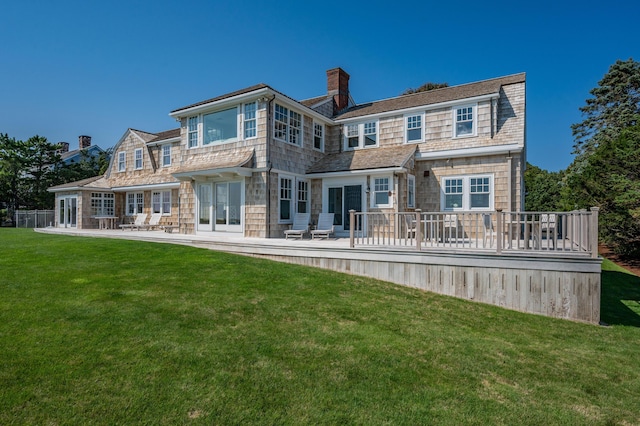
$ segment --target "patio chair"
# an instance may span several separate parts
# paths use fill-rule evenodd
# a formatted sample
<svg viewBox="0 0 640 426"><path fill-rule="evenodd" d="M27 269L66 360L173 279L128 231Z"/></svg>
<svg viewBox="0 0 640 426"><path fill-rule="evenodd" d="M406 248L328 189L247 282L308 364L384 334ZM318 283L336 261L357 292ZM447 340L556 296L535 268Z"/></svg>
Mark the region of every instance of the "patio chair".
<svg viewBox="0 0 640 426"><path fill-rule="evenodd" d="M154 213L149 220L149 223L141 226L139 227L141 228L148 231L153 229L159 227L159 223L162 216L162 214L160 213Z"/></svg>
<svg viewBox="0 0 640 426"><path fill-rule="evenodd" d="M547 244L549 247L549 244L553 245L554 243L556 232L556 214L541 214L540 221L540 232L544 235L546 240L551 242Z"/></svg>
<svg viewBox="0 0 640 426"><path fill-rule="evenodd" d="M443 218L443 242L447 242L452 240L452 238L456 240L458 239L458 224L457 215L453 214L446 214Z"/></svg>
<svg viewBox="0 0 640 426"><path fill-rule="evenodd" d="M318 224L316 229L311 231L312 240L317 237L320 238L327 238L334 233L334 213L320 213L319 215Z"/></svg>
<svg viewBox="0 0 640 426"><path fill-rule="evenodd" d="M129 229L133 230L134 228L138 230L139 230L142 225L143 227L147 218L147 214L143 213L141 213L136 215L135 221L132 223L125 224L121 224L119 225L121 229Z"/></svg>
<svg viewBox="0 0 640 426"><path fill-rule="evenodd" d="M283 231L287 240L290 237L303 239L304 234L308 232L309 228L310 213L295 213L294 220L291 229Z"/></svg>
<svg viewBox="0 0 640 426"><path fill-rule="evenodd" d="M494 239L494 231L492 219L491 214L487 213L482 213L483 227L483 247L487 247L487 240L489 243L489 248L493 247Z"/></svg>
<svg viewBox="0 0 640 426"><path fill-rule="evenodd" d="M416 235L416 231L417 223L415 215L409 214L404 214L406 229L406 239L410 239L415 238Z"/></svg>

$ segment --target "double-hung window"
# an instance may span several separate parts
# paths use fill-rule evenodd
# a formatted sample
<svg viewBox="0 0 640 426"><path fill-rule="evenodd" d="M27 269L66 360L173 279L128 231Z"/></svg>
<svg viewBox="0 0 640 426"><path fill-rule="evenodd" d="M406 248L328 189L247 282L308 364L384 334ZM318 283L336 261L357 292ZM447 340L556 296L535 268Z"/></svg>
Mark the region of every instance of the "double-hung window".
<svg viewBox="0 0 640 426"><path fill-rule="evenodd" d="M256 117L256 112L257 106L256 102L244 104L243 116L244 120L244 139L254 138L257 136Z"/></svg>
<svg viewBox="0 0 640 426"><path fill-rule="evenodd" d="M170 166L171 164L171 145L167 144L162 146L162 165L163 167Z"/></svg>
<svg viewBox="0 0 640 426"><path fill-rule="evenodd" d="M391 181L390 177L377 177L373 179L373 190L371 203L373 207L392 207L391 190Z"/></svg>
<svg viewBox="0 0 640 426"><path fill-rule="evenodd" d="M423 140L424 128L423 121L423 117L422 113L417 115L410 115L405 117L406 134L405 135L407 143L416 142L420 142Z"/></svg>
<svg viewBox="0 0 640 426"><path fill-rule="evenodd" d="M152 193L152 213L171 214L171 190L165 191L157 191Z"/></svg>
<svg viewBox="0 0 640 426"><path fill-rule="evenodd" d="M202 115L203 125L203 145L206 145L214 143L222 143L232 141L237 139L238 131L238 108L236 107L235 107L207 114Z"/></svg>
<svg viewBox="0 0 640 426"><path fill-rule="evenodd" d="M193 148L198 146L198 121L199 121L197 116L193 116L188 118L188 147Z"/></svg>
<svg viewBox="0 0 640 426"><path fill-rule="evenodd" d="M118 171L121 172L125 171L126 169L126 152L118 152Z"/></svg>
<svg viewBox="0 0 640 426"><path fill-rule="evenodd" d="M295 213L310 213L310 188L307 180L286 176L279 176L279 221L285 223L291 222Z"/></svg>
<svg viewBox="0 0 640 426"><path fill-rule="evenodd" d="M464 176L443 178L442 187L442 204L443 210L493 210L493 177L490 175L473 175L471 176Z"/></svg>
<svg viewBox="0 0 640 426"><path fill-rule="evenodd" d="M140 149L136 149L134 152L135 165L135 169L138 170L143 168L143 151L140 147Z"/></svg>
<svg viewBox="0 0 640 426"><path fill-rule="evenodd" d="M279 182L279 217L280 221L289 221L293 219L293 187L293 179L284 177L280 177Z"/></svg>
<svg viewBox="0 0 640 426"><path fill-rule="evenodd" d="M407 175L407 207L410 208L415 208L415 176L413 175Z"/></svg>
<svg viewBox="0 0 640 426"><path fill-rule="evenodd" d="M115 198L113 193L91 193L91 216L114 216L115 210L114 206L115 206L114 202Z"/></svg>
<svg viewBox="0 0 640 426"><path fill-rule="evenodd" d="M282 141L301 146L302 144L302 123L303 119L301 114L288 108L276 103L275 105L274 124L274 138Z"/></svg>
<svg viewBox="0 0 640 426"><path fill-rule="evenodd" d="M142 192L138 192L136 193L127 193L127 199L126 214L130 216L133 215L143 213L144 196Z"/></svg>
<svg viewBox="0 0 640 426"><path fill-rule="evenodd" d="M355 124L347 124L344 129L345 139L345 150L377 146L378 144L378 135L377 122L374 121Z"/></svg>
<svg viewBox="0 0 640 426"><path fill-rule="evenodd" d="M471 136L475 135L475 109L476 109L474 105L469 105L465 106L454 108L455 137Z"/></svg>
<svg viewBox="0 0 640 426"><path fill-rule="evenodd" d="M314 123L314 148L321 151L324 151L324 127L322 124Z"/></svg>

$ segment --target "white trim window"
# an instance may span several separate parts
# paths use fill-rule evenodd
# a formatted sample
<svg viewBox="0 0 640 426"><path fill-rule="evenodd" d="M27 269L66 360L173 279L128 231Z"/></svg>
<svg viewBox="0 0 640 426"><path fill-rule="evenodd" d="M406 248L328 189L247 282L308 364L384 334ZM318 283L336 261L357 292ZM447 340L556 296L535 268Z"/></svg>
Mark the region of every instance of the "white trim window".
<svg viewBox="0 0 640 426"><path fill-rule="evenodd" d="M392 207L393 204L391 188L392 182L392 178L388 177L373 177L373 185L371 197L371 207L377 208L386 207Z"/></svg>
<svg viewBox="0 0 640 426"><path fill-rule="evenodd" d="M293 209L294 205L293 200L293 179L288 177L279 177L279 221L284 222L289 222L293 220Z"/></svg>
<svg viewBox="0 0 640 426"><path fill-rule="evenodd" d="M113 193L91 193L91 216L114 216L115 212L115 197Z"/></svg>
<svg viewBox="0 0 640 426"><path fill-rule="evenodd" d="M122 151L120 152L118 152L118 170L119 172L123 172L126 171L126 152Z"/></svg>
<svg viewBox="0 0 640 426"><path fill-rule="evenodd" d="M418 114L414 115L405 116L405 124L406 128L405 137L405 143L413 143L422 142L424 138L424 114Z"/></svg>
<svg viewBox="0 0 640 426"><path fill-rule="evenodd" d="M238 136L238 106L202 115L203 137L203 145L216 144L236 141Z"/></svg>
<svg viewBox="0 0 640 426"><path fill-rule="evenodd" d="M297 187L296 210L297 213L310 213L309 204L309 185L308 181L304 180L297 180Z"/></svg>
<svg viewBox="0 0 640 426"><path fill-rule="evenodd" d="M415 208L415 176L408 173L407 178L407 207L410 208Z"/></svg>
<svg viewBox="0 0 640 426"><path fill-rule="evenodd" d="M130 192L132 193L127 193L127 197L126 214L128 216L139 214L143 212L144 198L144 194L141 192L135 192L137 193Z"/></svg>
<svg viewBox="0 0 640 426"><path fill-rule="evenodd" d="M166 167L171 165L171 145L169 144L164 144L166 145L162 145L162 167Z"/></svg>
<svg viewBox="0 0 640 426"><path fill-rule="evenodd" d="M477 210L493 210L493 196L494 192L492 175L471 175L469 176L446 177L442 179L441 204L443 211L456 210L462 211Z"/></svg>
<svg viewBox="0 0 640 426"><path fill-rule="evenodd" d="M192 116L187 119L188 123L188 148L194 148L198 146L198 128L199 120L198 116Z"/></svg>
<svg viewBox="0 0 640 426"><path fill-rule="evenodd" d="M274 138L286 142L296 145L302 146L302 125L303 119L302 114L276 103L274 107L275 108L274 121Z"/></svg>
<svg viewBox="0 0 640 426"><path fill-rule="evenodd" d="M475 136L476 132L475 117L476 105L465 105L453 109L454 119L454 137L462 137Z"/></svg>
<svg viewBox="0 0 640 426"><path fill-rule="evenodd" d="M256 114L257 108L257 102L252 102L250 103L245 103L243 107L243 116L244 138L248 139L257 137Z"/></svg>
<svg viewBox="0 0 640 426"><path fill-rule="evenodd" d="M314 123L314 149L324 152L324 125L319 123Z"/></svg>
<svg viewBox="0 0 640 426"><path fill-rule="evenodd" d="M134 161L135 166L135 170L139 170L143 168L143 151L140 147L139 149L135 149L134 153L134 157L135 163Z"/></svg>
<svg viewBox="0 0 640 426"><path fill-rule="evenodd" d="M350 150L362 148L374 147L378 146L378 121L371 121L355 124L346 124L344 130L344 150Z"/></svg>
<svg viewBox="0 0 640 426"><path fill-rule="evenodd" d="M171 189L166 191L156 191L152 193L152 212L156 214L160 214L167 215L171 214Z"/></svg>

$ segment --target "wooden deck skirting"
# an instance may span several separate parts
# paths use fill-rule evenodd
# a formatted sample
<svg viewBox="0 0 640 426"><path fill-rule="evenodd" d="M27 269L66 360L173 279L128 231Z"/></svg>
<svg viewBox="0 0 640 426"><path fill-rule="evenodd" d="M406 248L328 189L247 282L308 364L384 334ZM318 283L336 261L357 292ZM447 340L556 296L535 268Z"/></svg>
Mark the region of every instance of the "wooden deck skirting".
<svg viewBox="0 0 640 426"><path fill-rule="evenodd" d="M601 259L587 256L563 255L555 252L553 256L527 252L507 253L444 251L423 248L420 252L411 247L360 247L353 249L348 246L348 240L328 241L235 238L207 237L163 232L75 231L46 228L37 231L99 237L122 238L181 244L295 264L310 266L377 279L436 293L494 305L518 311L596 324L600 322Z"/></svg>

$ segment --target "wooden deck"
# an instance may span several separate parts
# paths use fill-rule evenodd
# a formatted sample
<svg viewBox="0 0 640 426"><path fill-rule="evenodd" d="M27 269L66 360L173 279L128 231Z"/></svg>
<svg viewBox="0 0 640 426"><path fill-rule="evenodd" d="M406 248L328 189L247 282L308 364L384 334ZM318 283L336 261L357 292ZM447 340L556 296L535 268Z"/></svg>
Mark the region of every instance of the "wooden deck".
<svg viewBox="0 0 640 426"><path fill-rule="evenodd" d="M481 250L459 242L457 247L448 246L446 242L417 249L413 246L388 244L364 245L351 248L350 238L335 238L327 240L296 240L245 238L238 234L226 233L212 233L205 235L189 235L156 231L84 230L57 228L42 228L38 232L100 238L115 238L186 245L326 269L388 281L402 285L525 312L598 324L600 317L600 273L601 259L574 252L554 250L516 250L497 253L491 248Z"/></svg>

